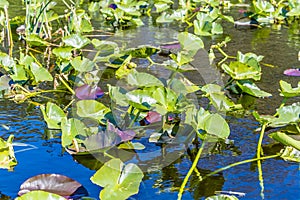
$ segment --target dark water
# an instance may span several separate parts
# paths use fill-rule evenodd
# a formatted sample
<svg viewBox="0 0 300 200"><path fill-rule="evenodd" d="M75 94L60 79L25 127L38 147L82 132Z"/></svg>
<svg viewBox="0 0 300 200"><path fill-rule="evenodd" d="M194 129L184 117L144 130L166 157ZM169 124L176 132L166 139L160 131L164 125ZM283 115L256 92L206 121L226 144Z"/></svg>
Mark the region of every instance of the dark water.
<svg viewBox="0 0 300 200"><path fill-rule="evenodd" d="M46 129L38 107L27 111L27 104L18 104L5 100L0 100L0 125L7 125L9 129L0 126L0 136L6 138L11 134L15 135L15 142L33 145L38 149L18 152L26 147L15 147L18 164L12 172L5 170L0 170L0 192L11 197L16 197L20 185L29 177L43 173L57 173L66 175L78 181L86 187L91 197L98 198L100 188L90 182L89 178L94 174L95 170L88 169L99 165L94 161L90 161L87 168L78 162L84 162L84 160L75 161L68 153L63 153L60 143L59 133L50 133ZM265 199L300 199L299 167L298 163L288 162L279 159L270 159L262 162L264 185L263 193L259 181L256 163L240 165L200 182L198 177L193 174L187 186L187 191L183 194L183 199L202 199L213 194L217 191L226 191L241 192L246 194L242 199L262 199L262 192ZM283 99L278 95L279 80L285 80L296 84L300 79L293 77L286 77L281 73L287 68L300 66L297 55L300 48L300 39L299 32L290 30L284 27L279 30L275 30L270 27L259 29L248 29L242 28L236 29L228 25L225 32L233 38L225 50L230 54L235 55L238 49L244 53L251 52L265 56L264 62L279 66L275 68L263 67L263 74L262 81L258 83L261 88L273 94L272 98L261 100L255 100L254 106L259 112L272 114ZM230 124L231 132L229 139L234 140L234 145L226 148L221 148L220 152L210 155L206 155L198 162L198 169L202 175L232 163L246 159L254 158L259 134L254 131L260 125L249 117L237 119L233 117L227 117ZM191 165L191 159L196 153L193 147L190 153L186 153L164 168L146 173L138 194L131 197L131 199L176 199L178 190ZM153 45L158 44L161 38L150 30L142 41L153 41ZM272 143L265 135L264 144ZM222 40L219 35L212 40ZM298 101L298 99L292 99L289 103Z"/></svg>

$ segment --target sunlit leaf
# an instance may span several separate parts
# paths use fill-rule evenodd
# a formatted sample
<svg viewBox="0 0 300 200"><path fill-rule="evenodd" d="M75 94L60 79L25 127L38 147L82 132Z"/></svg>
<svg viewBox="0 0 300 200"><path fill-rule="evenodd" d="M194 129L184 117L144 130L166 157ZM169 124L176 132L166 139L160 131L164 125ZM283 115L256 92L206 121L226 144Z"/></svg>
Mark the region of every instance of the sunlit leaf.
<svg viewBox="0 0 300 200"><path fill-rule="evenodd" d="M226 64L222 64L222 69L234 79L238 80L251 79L256 80L260 80L261 76L261 71L258 69L249 65L236 61L232 61L234 62L230 62L229 66Z"/></svg>
<svg viewBox="0 0 300 200"><path fill-rule="evenodd" d="M48 70L34 62L32 62L30 67L31 71L33 74L35 78L35 81L38 82L49 81L53 81L53 78L51 74L50 74Z"/></svg>
<svg viewBox="0 0 300 200"><path fill-rule="evenodd" d="M258 97L269 97L273 95L271 94L261 90L256 84L250 81L241 80L236 82L238 86L242 89L242 91L253 96Z"/></svg>
<svg viewBox="0 0 300 200"><path fill-rule="evenodd" d="M235 196L233 195L229 195L222 194L218 195L212 196L205 198L205 200L237 200L239 199Z"/></svg>
<svg viewBox="0 0 300 200"><path fill-rule="evenodd" d="M61 142L63 147L66 147L72 144L73 140L74 139L76 138L78 142L82 143L82 140L89 135L87 128L83 122L75 118L67 119L68 118L63 118L61 124L62 135L61 136Z"/></svg>
<svg viewBox="0 0 300 200"><path fill-rule="evenodd" d="M132 163L126 165L119 159L112 159L104 164L104 166L99 169L91 178L92 182L104 188L100 193L99 197L100 199L113 200L115 199L124 200L134 194L138 193L140 184L144 175L138 166Z"/></svg>
<svg viewBox="0 0 300 200"><path fill-rule="evenodd" d="M95 100L81 100L76 103L77 113L80 117L84 117L91 118L98 120L100 123L104 118L105 120L105 116L109 111L110 113L110 109L108 108L103 104Z"/></svg>
<svg viewBox="0 0 300 200"><path fill-rule="evenodd" d="M287 146L279 153L281 153L280 157L282 158L286 161L291 161L300 163L300 151L296 149L291 146Z"/></svg>
<svg viewBox="0 0 300 200"><path fill-rule="evenodd" d="M74 47L75 48L80 49L90 43L90 40L87 38L78 34L74 34L67 36L62 39L64 43L68 46Z"/></svg>
<svg viewBox="0 0 300 200"><path fill-rule="evenodd" d="M17 165L17 161L14 154L13 143L12 144L14 136L12 135L10 135L7 140L8 141L4 141L1 137L0 140L0 168L7 169L13 169L14 166Z"/></svg>
<svg viewBox="0 0 300 200"><path fill-rule="evenodd" d="M126 49L124 53L127 54L131 55L134 58L146 58L158 52L160 49L156 47L148 45L143 45L136 48L128 49Z"/></svg>
<svg viewBox="0 0 300 200"><path fill-rule="evenodd" d="M42 199L61 200L65 200L67 199L63 197L53 193L43 191L39 190L37 191L32 191L25 194L21 196L16 198L16 200L25 200Z"/></svg>
<svg viewBox="0 0 300 200"><path fill-rule="evenodd" d="M153 92L155 91L155 88L146 88L142 90L140 89L138 89L134 90L127 93L126 94L127 102L128 100L129 104L138 109L143 110L150 110L155 104L157 102L153 96Z"/></svg>
<svg viewBox="0 0 300 200"><path fill-rule="evenodd" d="M40 106L40 109L42 112L44 119L46 122L48 126L48 128L53 129L60 129L61 127L60 125L62 118L66 117L66 115L62 109L54 103L48 102L46 105L46 107L43 105Z"/></svg>
<svg viewBox="0 0 300 200"><path fill-rule="evenodd" d="M67 59L67 60L71 59L72 56L72 52L73 48L71 47L59 47L54 49L53 50L53 54L62 59Z"/></svg>
<svg viewBox="0 0 300 200"><path fill-rule="evenodd" d="M75 70L76 70L80 72L88 72L92 70L94 66L94 62L90 60L87 58L79 56L78 56L73 59L72 59L70 63L71 63Z"/></svg>
<svg viewBox="0 0 300 200"><path fill-rule="evenodd" d="M131 73L128 74L127 78L127 82L131 85L139 87L146 87L159 86L163 86L163 84L159 79L152 75L147 73L141 72L135 71L137 70L132 70Z"/></svg>
<svg viewBox="0 0 300 200"><path fill-rule="evenodd" d="M282 80L280 80L280 93L281 91L280 95L286 97L293 97L300 96L300 82L298 82L298 86L295 88L292 87L291 84L288 83Z"/></svg>
<svg viewBox="0 0 300 200"><path fill-rule="evenodd" d="M108 84L109 91L109 95L112 101L117 102L115 103L121 106L127 106L129 105L128 102L126 95L126 93L127 91L117 86L116 88L116 86L112 86Z"/></svg>
<svg viewBox="0 0 300 200"><path fill-rule="evenodd" d="M33 34L30 34L25 37L27 38L25 38L27 43L33 46L49 46L50 44L46 41L42 39L37 35Z"/></svg>

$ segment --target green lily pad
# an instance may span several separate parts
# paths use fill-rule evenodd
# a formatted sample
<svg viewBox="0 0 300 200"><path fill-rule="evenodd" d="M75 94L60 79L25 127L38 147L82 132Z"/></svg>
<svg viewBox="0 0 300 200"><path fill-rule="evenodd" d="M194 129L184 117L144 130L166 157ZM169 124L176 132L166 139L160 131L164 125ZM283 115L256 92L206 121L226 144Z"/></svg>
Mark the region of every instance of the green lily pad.
<svg viewBox="0 0 300 200"><path fill-rule="evenodd" d="M95 100L81 100L76 103L77 113L80 117L84 117L91 118L97 120L101 123L105 119L105 115L109 112L110 112L110 109L108 108L103 104Z"/></svg>
<svg viewBox="0 0 300 200"><path fill-rule="evenodd" d="M35 78L35 81L38 82L49 81L53 81L53 77L52 76L49 72L48 70L34 62L32 62L30 66L31 71L33 74Z"/></svg>
<svg viewBox="0 0 300 200"><path fill-rule="evenodd" d="M286 146L281 152L281 153L280 157L284 159L286 161L300 162L300 151L290 146Z"/></svg>
<svg viewBox="0 0 300 200"><path fill-rule="evenodd" d="M234 62L230 62L229 66L226 64L222 64L222 69L234 79L239 80L251 79L256 80L260 80L261 76L261 72L258 68L250 66L250 65L242 63L238 61L232 61Z"/></svg>
<svg viewBox="0 0 300 200"><path fill-rule="evenodd" d="M131 91L126 94L127 102L128 100L129 104L136 108L140 110L149 110L156 104L157 100L153 97L153 93L155 90L155 88L146 88L142 89L139 89Z"/></svg>
<svg viewBox="0 0 300 200"><path fill-rule="evenodd" d="M87 38L78 34L72 34L72 35L64 37L62 40L67 46L69 46L79 49L83 48L85 46L90 43L90 40Z"/></svg>
<svg viewBox="0 0 300 200"><path fill-rule="evenodd" d="M136 165L132 163L126 165L119 159L112 159L104 164L91 178L92 182L104 188L100 193L99 198L107 200L113 200L117 199L122 200L128 199L132 195L138 193L140 184L144 175L140 168Z"/></svg>
<svg viewBox="0 0 300 200"><path fill-rule="evenodd" d="M54 49L53 50L53 54L62 59L70 60L73 54L72 53L73 48L71 47L59 47Z"/></svg>
<svg viewBox="0 0 300 200"><path fill-rule="evenodd" d="M62 200L66 200L65 198L59 195L52 193L39 190L35 190L37 191L32 191L25 194L21 196L16 198L16 200L24 200L41 199Z"/></svg>
<svg viewBox="0 0 300 200"><path fill-rule="evenodd" d="M140 87L145 87L160 86L164 86L162 82L159 79L152 75L147 73L141 72L135 71L137 70L132 70L131 73L129 73L127 77L127 81L130 85Z"/></svg>
<svg viewBox="0 0 300 200"><path fill-rule="evenodd" d="M54 103L48 102L46 105L46 107L43 105L40 106L40 110L41 110L45 121L46 121L48 128L53 129L60 129L61 127L60 125L62 118L66 117L66 115L62 109Z"/></svg>
<svg viewBox="0 0 300 200"><path fill-rule="evenodd" d="M228 124L224 118L220 115L216 113L213 114L208 111L206 111L202 108L201 107L197 114L197 129L199 129L204 130L207 134L211 135L216 136L219 138L225 139L229 136L230 132L230 129Z"/></svg>
<svg viewBox="0 0 300 200"><path fill-rule="evenodd" d="M0 168L8 169L12 169L16 164L17 166L17 161L14 154L13 144L12 143L14 136L12 135L11 134L7 140L8 141L4 141L1 137L0 140Z"/></svg>
<svg viewBox="0 0 300 200"><path fill-rule="evenodd" d="M230 111L242 109L242 106L239 104L235 104L232 100L227 97L223 91L221 91L221 86L214 84L207 84L201 88L201 92L202 91L206 93L205 96L209 99L211 104L218 110L221 111Z"/></svg>
<svg viewBox="0 0 300 200"><path fill-rule="evenodd" d="M240 87L242 91L253 96L258 97L269 97L273 95L271 94L261 90L256 84L250 81L246 80L241 80L236 82L239 87Z"/></svg>
<svg viewBox="0 0 300 200"><path fill-rule="evenodd" d="M75 68L74 69L80 72L87 72L92 71L94 66L94 62L90 60L89 59L84 57L83 58L80 56L75 57L71 62L70 61L71 65Z"/></svg>
<svg viewBox="0 0 300 200"><path fill-rule="evenodd" d="M26 38L25 37L27 43L33 46L50 46L50 44L46 41L42 39L37 35L33 34L29 34L31 35L27 35Z"/></svg>
<svg viewBox="0 0 300 200"><path fill-rule="evenodd" d="M291 84L288 83L282 80L280 80L280 93L281 91L280 95L286 97L293 97L300 96L300 82L298 82L298 86L295 88L292 87Z"/></svg>
<svg viewBox="0 0 300 200"><path fill-rule="evenodd" d="M126 90L117 86L116 88L116 86L112 86L108 84L109 95L112 101L117 102L115 103L121 106L127 106L129 105L128 102L126 95Z"/></svg>
<svg viewBox="0 0 300 200"><path fill-rule="evenodd" d="M89 135L88 129L83 122L78 119L74 118L69 119L65 118L63 118L61 124L62 135L61 136L61 142L63 147L66 147L72 144L73 139L75 139L76 138L78 143L82 143L83 139Z"/></svg>
<svg viewBox="0 0 300 200"><path fill-rule="evenodd" d="M132 58L132 57L130 54L124 61L116 72L116 74L115 72L117 78L119 79L123 77L128 75L133 69L137 67L136 63L130 62Z"/></svg>
<svg viewBox="0 0 300 200"><path fill-rule="evenodd" d="M237 200L239 199L235 196L233 195L229 195L221 194L220 195L216 195L205 198L205 200Z"/></svg>
<svg viewBox="0 0 300 200"><path fill-rule="evenodd" d="M188 51L190 53L190 57L193 57L200 48L204 48L204 44L200 37L197 36L193 34L186 32L182 32L178 34L178 40L180 43L182 47L182 50Z"/></svg>

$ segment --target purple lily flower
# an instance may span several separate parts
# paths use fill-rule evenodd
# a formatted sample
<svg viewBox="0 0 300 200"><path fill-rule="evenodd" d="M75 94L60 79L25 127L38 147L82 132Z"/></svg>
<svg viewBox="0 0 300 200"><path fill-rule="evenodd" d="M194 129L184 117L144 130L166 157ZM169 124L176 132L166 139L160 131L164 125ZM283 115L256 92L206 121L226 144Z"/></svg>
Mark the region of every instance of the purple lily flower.
<svg viewBox="0 0 300 200"><path fill-rule="evenodd" d="M299 68L297 69L288 69L283 72L284 75L291 76L300 76L300 69Z"/></svg>
<svg viewBox="0 0 300 200"><path fill-rule="evenodd" d="M91 100L101 98L104 94L100 87L96 86L92 86L85 84L75 89L75 93L76 97L82 100Z"/></svg>

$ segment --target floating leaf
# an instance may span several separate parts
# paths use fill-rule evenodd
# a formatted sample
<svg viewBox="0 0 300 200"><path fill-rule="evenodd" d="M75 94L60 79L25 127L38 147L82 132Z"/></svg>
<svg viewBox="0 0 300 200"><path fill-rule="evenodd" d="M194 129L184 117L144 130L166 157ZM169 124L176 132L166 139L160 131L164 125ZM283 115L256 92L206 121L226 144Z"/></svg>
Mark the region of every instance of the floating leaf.
<svg viewBox="0 0 300 200"><path fill-rule="evenodd" d="M280 95L286 97L293 97L300 96L300 82L298 82L298 86L296 88L292 88L291 84L288 83L282 80L280 80L280 89L281 87L280 91L281 91Z"/></svg>
<svg viewBox="0 0 300 200"><path fill-rule="evenodd" d="M12 144L14 136L12 135L11 134L7 140L8 141L4 141L1 137L0 140L0 168L8 169L12 169L16 164L17 166L17 161L14 154L13 143Z"/></svg>
<svg viewBox="0 0 300 200"><path fill-rule="evenodd" d="M119 149L127 149L142 150L146 148L143 144L142 144L138 142L132 143L134 142L125 142L127 143L123 143L118 146Z"/></svg>
<svg viewBox="0 0 300 200"><path fill-rule="evenodd" d="M61 196L60 199L66 199L64 198L70 199L82 197L87 196L88 194L87 190L79 183L76 181L66 176L58 174L42 174L35 176L28 179L20 186L20 190L18 193L20 199L29 199L30 195L32 197L30 199L53 199L49 197L50 193L50 192L57 195ZM42 191L46 193L34 193L31 191L41 192ZM33 195L38 195L36 196L32 196ZM54 196L57 197L59 196Z"/></svg>
<svg viewBox="0 0 300 200"><path fill-rule="evenodd" d="M205 198L205 200L237 200L239 199L235 196L233 195L229 195L221 194L220 195L216 195Z"/></svg>
<svg viewBox="0 0 300 200"><path fill-rule="evenodd" d="M133 69L137 67L136 63L130 62L132 58L132 57L130 54L124 61L116 72L116 74L115 72L117 78L119 79L123 77L128 75Z"/></svg>
<svg viewBox="0 0 300 200"><path fill-rule="evenodd" d="M204 48L204 44L200 37L197 36L187 32L182 32L178 34L178 40L180 43L182 47L182 51L183 50L190 52L192 54L189 56L193 57L200 48Z"/></svg>
<svg viewBox="0 0 300 200"><path fill-rule="evenodd" d="M269 97L273 95L271 94L261 90L256 84L250 81L246 80L241 80L236 82L239 87L240 87L242 91L253 96L258 97Z"/></svg>
<svg viewBox="0 0 300 200"><path fill-rule="evenodd" d="M142 72L139 72L135 70L132 70L130 74L128 74L127 78L127 82L131 85L139 87L145 87L160 86L164 86L162 82L154 76L150 74Z"/></svg>
<svg viewBox="0 0 300 200"><path fill-rule="evenodd" d="M33 46L51 46L49 45L51 44L46 41L40 38L38 35L34 34L31 34L27 35L25 39L27 43Z"/></svg>
<svg viewBox="0 0 300 200"><path fill-rule="evenodd" d="M117 52L118 50L118 44L114 42L105 40L104 41L102 40L94 39L93 38L92 43L97 50L99 50L99 56L103 57L111 55Z"/></svg>
<svg viewBox="0 0 300 200"><path fill-rule="evenodd" d="M84 57L83 58L80 56L78 56L73 59L72 59L70 63L71 63L75 70L79 71L80 72L88 72L92 70L94 66L94 62L90 60L89 59Z"/></svg>
<svg viewBox="0 0 300 200"><path fill-rule="evenodd" d="M65 200L67 199L63 197L53 193L42 191L32 191L30 192L29 192L21 196L16 198L16 200L30 200L37 199L58 200Z"/></svg>
<svg viewBox="0 0 300 200"><path fill-rule="evenodd" d="M153 95L155 88L146 88L142 90L140 89L134 90L130 92L126 93L127 101L128 99L129 104L138 109L143 110L150 110L153 105L157 102L154 98Z"/></svg>
<svg viewBox="0 0 300 200"><path fill-rule="evenodd" d="M126 165L119 159L112 159L104 164L104 166L99 169L91 178L92 182L104 188L100 193L99 197L100 199L113 200L115 199L124 200L134 194L138 193L140 184L144 175L138 166L132 163Z"/></svg>
<svg viewBox="0 0 300 200"><path fill-rule="evenodd" d="M221 86L214 84L207 84L201 88L201 92L202 91L206 93L205 95L210 101L213 106L220 111L230 111L235 110L242 109L242 106L239 104L235 104L232 100L227 97L223 91L221 91Z"/></svg>
<svg viewBox="0 0 300 200"><path fill-rule="evenodd" d="M84 117L91 118L98 120L101 123L102 120L105 119L105 115L109 112L110 112L110 109L108 108L103 104L95 100L81 100L76 103L77 113L80 117Z"/></svg>
<svg viewBox="0 0 300 200"><path fill-rule="evenodd" d="M112 101L117 102L115 103L121 106L127 106L129 105L128 102L126 95L126 90L117 86L118 87L112 86L108 84L109 95Z"/></svg>
<svg viewBox="0 0 300 200"><path fill-rule="evenodd" d="M65 118L63 118L61 124L62 135L61 136L61 143L63 147L66 147L72 144L74 139L76 139L78 143L82 143L82 140L91 134L89 133L88 129L83 122L78 119L74 118L69 119Z"/></svg>
<svg viewBox="0 0 300 200"><path fill-rule="evenodd" d="M247 79L260 80L261 76L261 72L260 69L251 66L240 62L238 61L232 61L234 62L230 62L229 66L226 64L222 64L222 69L234 79L239 80Z"/></svg>
<svg viewBox="0 0 300 200"><path fill-rule="evenodd" d="M34 62L32 62L30 67L31 71L33 74L35 78L35 81L38 82L49 81L53 81L53 77L52 76L47 69L46 69Z"/></svg>
<svg viewBox="0 0 300 200"><path fill-rule="evenodd" d="M286 146L281 152L281 153L280 157L284 159L286 161L300 162L300 151L290 146Z"/></svg>
<svg viewBox="0 0 300 200"><path fill-rule="evenodd" d="M62 59L65 59L70 60L73 54L72 53L73 48L71 47L60 47L53 49L53 54Z"/></svg>
<svg viewBox="0 0 300 200"><path fill-rule="evenodd" d="M66 117L66 115L62 109L54 103L48 102L45 109L45 106L43 105L40 106L40 109L42 112L44 119L46 122L48 126L48 128L53 129L59 129L61 128L60 123L62 119L62 118Z"/></svg>
<svg viewBox="0 0 300 200"><path fill-rule="evenodd" d="M90 43L90 40L87 38L78 34L73 34L68 36L67 36L62 39L64 43L68 46L69 46L79 49L83 48L85 46Z"/></svg>
<svg viewBox="0 0 300 200"><path fill-rule="evenodd" d="M75 89L75 94L78 99L85 100L94 100L100 98L104 95L104 93L101 89L101 88L95 85L93 86L85 84Z"/></svg>

